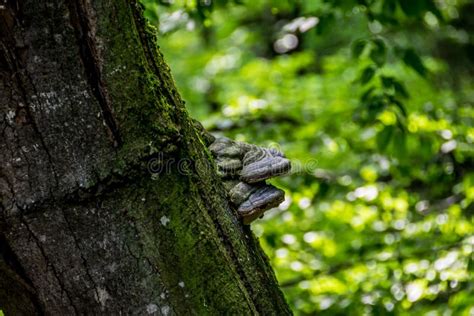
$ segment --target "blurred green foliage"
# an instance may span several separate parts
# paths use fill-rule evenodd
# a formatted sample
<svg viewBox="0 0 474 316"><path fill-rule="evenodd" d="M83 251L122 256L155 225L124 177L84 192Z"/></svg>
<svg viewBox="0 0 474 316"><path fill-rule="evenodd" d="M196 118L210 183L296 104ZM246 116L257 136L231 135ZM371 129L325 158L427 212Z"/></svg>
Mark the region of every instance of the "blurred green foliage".
<svg viewBox="0 0 474 316"><path fill-rule="evenodd" d="M332 0L257 0L177 0L173 2L144 0L147 17L160 28L159 42L190 112L210 130L236 139L264 145L278 144L294 163L293 175L275 182L286 190L287 199L280 207L252 226L270 259L287 298L296 314L359 315L474 315L474 206L474 106L474 36L474 1L456 0Z"/></svg>

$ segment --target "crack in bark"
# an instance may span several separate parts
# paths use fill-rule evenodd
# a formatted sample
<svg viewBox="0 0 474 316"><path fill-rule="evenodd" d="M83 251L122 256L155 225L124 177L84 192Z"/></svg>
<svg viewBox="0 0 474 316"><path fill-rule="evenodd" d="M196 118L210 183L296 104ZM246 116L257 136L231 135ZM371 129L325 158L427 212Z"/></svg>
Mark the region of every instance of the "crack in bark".
<svg viewBox="0 0 474 316"><path fill-rule="evenodd" d="M38 137L40 143L46 154L51 171L55 180L56 188L59 183L57 173L54 167L52 156L50 152L43 136L31 112L30 105L25 88L24 79L19 76L23 74L31 85L32 88L35 94L38 95L35 85L34 86L33 81L25 68L20 67L18 63L14 53L10 51L2 40L2 50L4 53L5 61L9 64L10 68L12 81L16 83L17 90L20 94L22 98L25 105L25 109L28 120L35 133ZM52 188L50 188L50 194L52 194ZM9 39L13 42L15 40Z"/></svg>
<svg viewBox="0 0 474 316"><path fill-rule="evenodd" d="M48 267L49 266L50 266L54 276L56 279L58 284L61 289L61 291L65 293L66 296L70 303L70 306L73 308L75 315L79 315L79 312L77 308L74 304L70 293L66 290L65 286L61 281L61 277L60 279L59 274L56 270L54 266L49 260L39 240L34 233L30 227L25 217L24 216L20 216L20 220L23 225L25 225L26 228L28 232L33 239L36 245L44 259Z"/></svg>
<svg viewBox="0 0 474 316"><path fill-rule="evenodd" d="M97 45L94 41L94 34L92 34L91 21L92 14L87 10L91 7L81 0L70 1L68 6L69 10L71 24L74 29L81 59L83 63L87 78L91 89L100 106L102 115L113 144L115 148L120 147L123 143L118 124L113 113L112 104L107 88L102 78L102 72L100 68L101 62Z"/></svg>
<svg viewBox="0 0 474 316"><path fill-rule="evenodd" d="M5 209L1 211L0 214L3 216L2 221L4 221L6 216L4 212L6 211L6 209L11 210L16 204L14 188L7 174L0 173L0 178L5 180L4 181L6 182L11 195L11 203L9 207L7 209L6 207L3 203L3 198L1 202L0 200L0 205L2 205ZM7 149L8 147L8 152L12 153L11 147L10 146L8 142L5 142ZM1 135L4 136L4 133Z"/></svg>
<svg viewBox="0 0 474 316"><path fill-rule="evenodd" d="M3 259L6 264L13 270L18 277L23 286L26 288L30 295L28 296L36 311L40 315L44 315L45 313L44 309L39 300L37 296L38 291L34 285L32 281L24 270L22 265L20 263L18 258L11 248L3 234L0 234L0 261Z"/></svg>
<svg viewBox="0 0 474 316"><path fill-rule="evenodd" d="M80 257L83 263L86 274L92 283L94 292L95 292L97 299L100 297L98 290L98 284L96 284L90 273L89 268L89 266L82 252L82 250L77 239L70 223L66 216L65 212L61 207L63 217L67 227L70 231L70 235L78 251Z"/></svg>
<svg viewBox="0 0 474 316"><path fill-rule="evenodd" d="M25 209L19 206L21 213L25 215L34 213L54 204L59 202L67 204L68 203L73 203L78 204L94 200L100 196L113 191L134 180L135 179L139 179L147 175L147 169L139 161L138 163L130 165L128 169L123 172L113 172L90 187L86 188L78 188L75 191L65 194L59 198L56 198L52 196L48 197L34 203L27 209ZM151 159L154 155L149 155L143 159Z"/></svg>
<svg viewBox="0 0 474 316"><path fill-rule="evenodd" d="M153 51L156 51L156 47L150 47L150 44L156 44L150 42L145 36L147 32L145 29L146 27L146 23L144 20L143 15L140 9L139 4L135 1L131 1L129 4L131 7L134 19L134 24L137 30L137 33L140 39L145 57L148 63L152 68L155 75L159 78L160 82L160 86L164 86L164 81L161 75L161 72L157 64ZM160 91L165 95L171 105L176 103L174 99L172 94L165 88L163 92L161 88Z"/></svg>
<svg viewBox="0 0 474 316"><path fill-rule="evenodd" d="M55 180L56 188L59 186L59 181L57 173L55 169L52 156L46 144L45 139L38 127L37 123L33 120L34 116L32 115L31 110L29 106L29 102L27 102L27 94L25 88L19 80L19 88L21 91L23 98L25 102L25 109L30 120L34 131L38 136L40 143L44 150L48 159L48 163L50 164L51 171ZM31 85L32 88L35 95L38 95L38 92L31 77L26 69L24 69L25 75ZM50 194L52 194L52 189L50 186ZM41 108L45 107L42 104Z"/></svg>
<svg viewBox="0 0 474 316"><path fill-rule="evenodd" d="M143 256L143 257L147 262L150 266L153 271L155 271L159 276L160 272L159 267L153 264L152 265L151 259L147 256ZM135 224L133 224L129 225L131 226L136 234L136 235L140 235L140 231L139 230ZM137 257L133 254L131 250L127 244L125 244L130 253L132 257L134 257L137 261L139 263L138 257ZM138 203L139 196L137 195L136 194L133 200L132 199L133 203ZM144 251L145 253L144 248L145 247L142 241L140 244L142 252L143 255ZM155 249L159 252L159 248Z"/></svg>
<svg viewBox="0 0 474 316"><path fill-rule="evenodd" d="M134 258L136 262L136 266L139 267L140 265L140 258L136 256L135 255L131 250L128 244L126 243L124 243L125 248L128 252L132 258Z"/></svg>

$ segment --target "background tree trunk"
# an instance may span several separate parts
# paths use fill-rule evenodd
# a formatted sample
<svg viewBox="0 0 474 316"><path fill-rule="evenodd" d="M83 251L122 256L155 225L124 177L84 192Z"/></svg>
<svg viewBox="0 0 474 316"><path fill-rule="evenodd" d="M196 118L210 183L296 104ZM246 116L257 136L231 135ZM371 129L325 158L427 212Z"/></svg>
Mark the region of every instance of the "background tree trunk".
<svg viewBox="0 0 474 316"><path fill-rule="evenodd" d="M143 20L141 7L135 2L122 0L20 1L0 2L0 161L0 307L8 315L53 314L64 315L90 313L133 314L282 314L290 313L267 260L249 229L241 225L227 203L221 183L210 164L208 153L193 127L171 77L167 66L155 45L154 31ZM153 175L148 171L150 166L162 170Z"/></svg>

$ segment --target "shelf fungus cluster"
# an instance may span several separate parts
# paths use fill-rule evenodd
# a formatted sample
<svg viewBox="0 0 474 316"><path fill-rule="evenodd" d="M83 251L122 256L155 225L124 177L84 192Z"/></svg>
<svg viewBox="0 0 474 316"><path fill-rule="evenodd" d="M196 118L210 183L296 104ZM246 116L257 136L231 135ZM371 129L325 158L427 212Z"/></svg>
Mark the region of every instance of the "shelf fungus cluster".
<svg viewBox="0 0 474 316"><path fill-rule="evenodd" d="M234 141L225 137L215 138L212 135L206 134L206 141L211 152L216 162L219 174L223 181L231 203L236 206L238 212L242 219L244 224L249 224L256 219L263 216L264 212L279 205L284 199L284 191L266 183L267 179L286 174L291 170L291 163L282 153L275 149L264 148L247 143Z"/></svg>

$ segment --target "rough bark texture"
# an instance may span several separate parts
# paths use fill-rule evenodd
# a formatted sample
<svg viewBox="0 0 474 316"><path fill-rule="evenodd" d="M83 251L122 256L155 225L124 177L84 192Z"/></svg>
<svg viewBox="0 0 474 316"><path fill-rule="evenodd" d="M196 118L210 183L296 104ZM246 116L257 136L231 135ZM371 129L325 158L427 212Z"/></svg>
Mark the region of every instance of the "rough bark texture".
<svg viewBox="0 0 474 316"><path fill-rule="evenodd" d="M134 1L117 0L23 1L8 0L0 8L0 307L7 315L142 314L290 314L267 260L249 229L241 225L228 205L222 186L212 167L208 153L190 121L163 58L155 46L154 32L142 18L142 8ZM149 172L150 163L163 171L155 174Z"/></svg>

